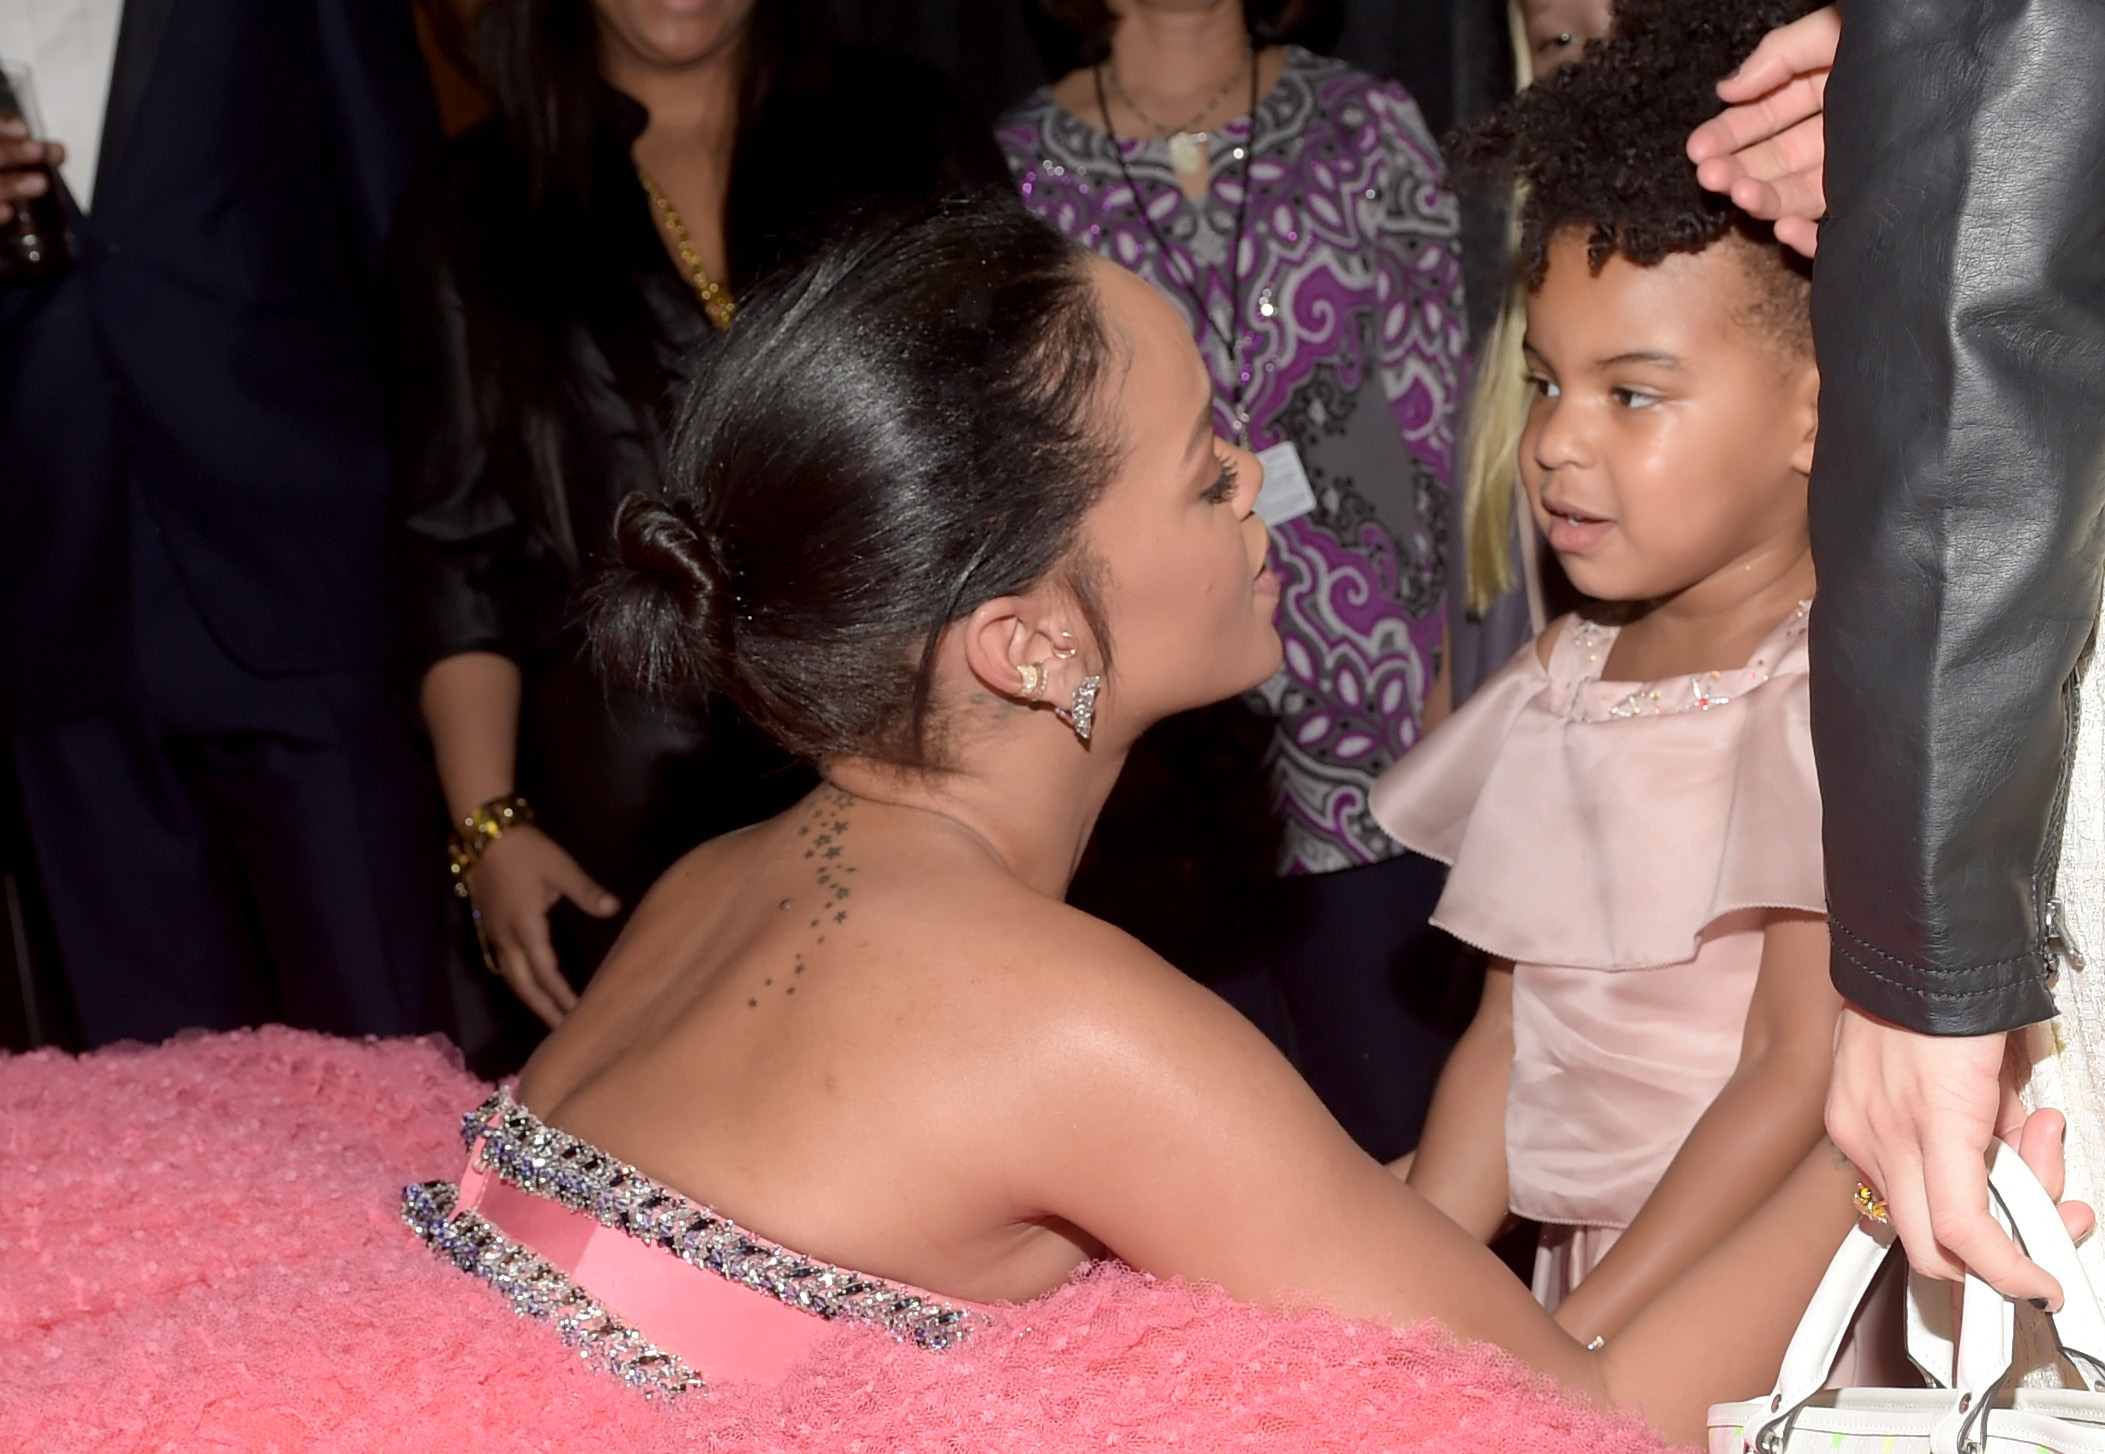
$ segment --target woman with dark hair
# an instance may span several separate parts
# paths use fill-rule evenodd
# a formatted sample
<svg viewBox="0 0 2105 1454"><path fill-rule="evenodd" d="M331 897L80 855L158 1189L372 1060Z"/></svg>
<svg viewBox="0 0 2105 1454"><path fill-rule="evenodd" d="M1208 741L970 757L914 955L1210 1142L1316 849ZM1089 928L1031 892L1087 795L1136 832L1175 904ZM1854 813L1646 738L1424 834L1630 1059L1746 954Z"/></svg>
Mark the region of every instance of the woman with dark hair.
<svg viewBox="0 0 2105 1454"><path fill-rule="evenodd" d="M1227 1006L1131 939L1061 901L1077 857L1134 741L1157 721L1265 681L1282 655L1257 458L1215 431L1214 384L1181 318L1154 289L1003 205L950 205L827 248L801 276L758 299L691 400L663 491L621 504L617 565L592 592L594 645L622 677L672 695L721 692L825 779L793 810L695 849L656 885L573 1012L468 1124L475 1145L464 1181L410 1187L405 1214L421 1236L635 1383L668 1390L719 1379L784 1380L836 1321L877 1326L931 1351L995 1338L986 1305L1037 1299L1104 1254L1258 1303L1305 1302L1496 1343L1586 1400L1628 1402L1677 1442L1700 1436L1708 1403L1763 1387L1853 1212L1851 1169L1824 1147L1752 1218L1596 1352L1565 1335L1494 1256L1355 1146L1270 1045ZM1486 1409L1474 1444L1516 1448L1527 1433ZM970 1398L964 1382L929 1391L928 1403ZM2052 1118L2026 1139L2051 1156Z"/></svg>
<svg viewBox="0 0 2105 1454"><path fill-rule="evenodd" d="M1454 425L1466 345L1455 205L1417 108L1403 89L1286 42L1322 17L1313 0L1039 0L1078 39L1078 67L1010 113L997 133L1028 206L1060 231L1154 283L1186 318L1213 375L1218 428L1265 458L1270 486L1256 508L1272 530L1286 662L1271 680L1201 723L1177 723L1136 757L1140 771L1112 807L1082 894L1138 930L1155 908L1120 887L1150 881L1154 901L1199 897L1222 923L1261 903L1259 965L1246 966L1254 936L1147 936L1196 973L1254 987L1253 1012L1262 1020L1274 985L1287 1013L1278 1035L1320 1094L1370 1152L1390 1157L1411 1149L1444 1046L1418 1018L1402 979L1425 948L1441 870L1391 841L1367 810L1371 784L1445 714L1446 541ZM1190 832L1195 815L1225 817L1241 780L1262 784L1256 831ZM1184 869L1189 885L1159 882L1180 845L1151 842L1151 824L1172 817L1205 857ZM1176 808L1141 800L1152 779Z"/></svg>
<svg viewBox="0 0 2105 1454"><path fill-rule="evenodd" d="M810 774L720 704L666 708L598 681L583 659L574 586L604 559L614 501L661 482L666 401L707 359L754 279L810 249L844 209L907 200L1002 175L992 142L937 72L831 43L820 0L729 0L700 8L647 0L488 0L476 24L474 51L496 115L457 140L399 208L388 264L406 624L455 833L456 884L471 900L486 959L542 1021L558 1023L623 923L622 909L694 843L778 811L810 787Z"/></svg>

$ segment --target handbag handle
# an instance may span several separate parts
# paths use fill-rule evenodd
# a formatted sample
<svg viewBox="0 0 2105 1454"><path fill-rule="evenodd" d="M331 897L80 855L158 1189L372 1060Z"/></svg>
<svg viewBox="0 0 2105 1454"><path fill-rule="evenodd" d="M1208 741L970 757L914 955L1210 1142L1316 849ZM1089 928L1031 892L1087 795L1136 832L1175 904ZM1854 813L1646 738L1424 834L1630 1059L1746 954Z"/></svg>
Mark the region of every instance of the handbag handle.
<svg viewBox="0 0 2105 1454"><path fill-rule="evenodd" d="M1867 1294L1895 1239L1889 1226L1859 1221L1835 1254L1789 1344L1754 1446L1765 1454L1780 1454L1789 1426L1801 1407L1822 1389L1832 1370L1851 1320ZM2065 1305L2052 1318L2064 1352L2094 1392L2105 1382L2105 1318L2056 1207L2014 1148L1997 1141L1989 1169L1991 1210L2030 1256L2062 1284ZM1932 1448L1942 1454L1977 1446L1976 1431L2014 1359L2014 1308L1991 1287L1970 1275L1965 1288L1964 1319L1954 1370L1955 1406L1932 1435ZM1910 1316L1911 1356L1922 1357L1916 1345L1921 1318Z"/></svg>

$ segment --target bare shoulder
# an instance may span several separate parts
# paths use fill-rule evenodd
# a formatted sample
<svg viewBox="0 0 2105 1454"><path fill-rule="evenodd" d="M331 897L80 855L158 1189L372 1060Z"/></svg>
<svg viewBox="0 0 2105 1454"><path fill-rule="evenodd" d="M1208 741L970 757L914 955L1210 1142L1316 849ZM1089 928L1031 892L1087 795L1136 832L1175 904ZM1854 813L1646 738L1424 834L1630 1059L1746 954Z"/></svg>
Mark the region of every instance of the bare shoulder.
<svg viewBox="0 0 2105 1454"><path fill-rule="evenodd" d="M1011 885L1008 901L974 927L983 954L1007 965L1017 990L1031 997L1048 1021L1058 1020L1082 1029L1100 1029L1109 1023L1142 1034L1154 1026L1196 1023L1213 1028L1246 1023L1221 1000L1128 933L1068 905Z"/></svg>
<svg viewBox="0 0 2105 1454"><path fill-rule="evenodd" d="M1145 1143L1164 1141L1195 1149L1219 1137L1224 1125L1247 1127L1252 1120L1328 1122L1327 1115L1299 1075L1261 1032L1227 1003L1125 932L1070 907L1042 899L1003 912L1018 936L987 941L982 953L1005 968L992 998L1001 1008L1002 1029L991 1037L1007 1074L1026 1092L1040 1144L1049 1150L1073 1129L1083 1132L1070 1151L1099 1160L1134 1126L1146 1123Z"/></svg>

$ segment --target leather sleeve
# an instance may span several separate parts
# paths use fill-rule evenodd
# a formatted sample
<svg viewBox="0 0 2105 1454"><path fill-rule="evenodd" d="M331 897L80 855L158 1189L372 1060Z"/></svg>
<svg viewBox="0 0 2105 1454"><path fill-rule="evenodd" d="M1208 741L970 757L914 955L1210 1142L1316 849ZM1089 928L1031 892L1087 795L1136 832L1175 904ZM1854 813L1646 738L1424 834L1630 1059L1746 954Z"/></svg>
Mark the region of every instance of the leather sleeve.
<svg viewBox="0 0 2105 1454"><path fill-rule="evenodd" d="M2047 931L2066 758L2073 734L2071 679L2097 617L2105 542L2105 85L2105 4L2084 0L1848 0L1841 49L1827 90L1827 219L1815 271L1814 318L1823 383L1821 436L1811 487L1813 543L1820 583L1812 630L1812 724L1819 764L1835 985L1858 1007L1921 1032L1975 1035L2051 1017Z"/></svg>

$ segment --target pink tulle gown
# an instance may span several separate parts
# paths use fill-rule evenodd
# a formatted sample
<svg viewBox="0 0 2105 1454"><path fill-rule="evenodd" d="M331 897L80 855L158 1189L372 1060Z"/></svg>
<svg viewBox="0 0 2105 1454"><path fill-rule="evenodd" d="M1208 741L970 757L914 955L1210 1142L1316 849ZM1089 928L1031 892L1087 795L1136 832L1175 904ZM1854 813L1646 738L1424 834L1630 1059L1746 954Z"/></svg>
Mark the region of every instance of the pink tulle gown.
<svg viewBox="0 0 2105 1454"><path fill-rule="evenodd" d="M1603 1257L1645 1202L1690 1131L1735 1070L1769 910L1825 914L1819 802L1809 728L1805 606L1799 606L1738 670L1640 684L1600 679L1617 630L1573 618L1564 625L1545 664L1531 642L1435 733L1382 776L1371 802L1378 820L1400 842L1453 866L1433 923L1513 964L1514 1059L1505 1122L1511 1210L1546 1227L1533 1278L1537 1298L1553 1309Z"/></svg>
<svg viewBox="0 0 2105 1454"><path fill-rule="evenodd" d="M1101 1263L1026 1306L981 1309L821 1264L740 1229L531 1117L461 1071L443 1042L349 1042L273 1028L86 1055L0 1056L0 1449L45 1451L704 1450L717 1454L1161 1451L1657 1451L1638 1420L1572 1402L1494 1350L1458 1345L1432 1324L1410 1329L1247 1307L1219 1293ZM467 1125L477 1150L460 1188L462 1110L481 1104Z"/></svg>

